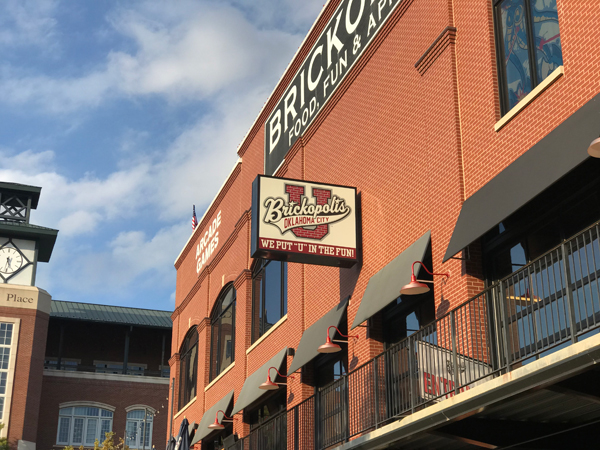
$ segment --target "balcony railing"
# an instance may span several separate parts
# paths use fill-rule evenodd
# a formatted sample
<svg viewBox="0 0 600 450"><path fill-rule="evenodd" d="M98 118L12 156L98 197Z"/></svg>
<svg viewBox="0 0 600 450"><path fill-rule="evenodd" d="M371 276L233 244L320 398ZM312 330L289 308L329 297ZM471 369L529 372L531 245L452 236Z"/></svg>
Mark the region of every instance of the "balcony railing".
<svg viewBox="0 0 600 450"><path fill-rule="evenodd" d="M285 427L257 430L239 442L236 450L324 449L346 441L354 436L376 428L466 390L600 331L600 267L599 224L595 224L482 292L457 308L411 335L368 362L332 383L286 413ZM269 430L278 436L271 441L263 436ZM273 447L266 443L277 442Z"/></svg>
<svg viewBox="0 0 600 450"><path fill-rule="evenodd" d="M107 374L123 374L122 366L119 368L111 368L99 367L95 365L83 365L71 362L63 363L62 362L59 370L55 361L45 361L44 366L44 370L56 370L72 372L87 372ZM162 371L156 370L150 370L134 366L132 367L128 367L126 375L158 377L163 377L167 378L170 377L170 373L167 369Z"/></svg>

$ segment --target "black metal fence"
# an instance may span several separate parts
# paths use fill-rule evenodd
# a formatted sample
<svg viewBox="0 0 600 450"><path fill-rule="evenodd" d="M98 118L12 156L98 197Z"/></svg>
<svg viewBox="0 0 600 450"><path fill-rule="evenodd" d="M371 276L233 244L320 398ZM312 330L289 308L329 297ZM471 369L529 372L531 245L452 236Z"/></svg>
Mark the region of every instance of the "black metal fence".
<svg viewBox="0 0 600 450"><path fill-rule="evenodd" d="M253 432L243 440L242 450L324 449L346 441L350 438L469 389L501 373L505 373L553 351L600 331L600 266L599 225L595 224L484 291L452 311L416 332L368 362L322 389L314 396L287 412L284 426ZM275 444L267 445L267 439L257 437L268 432L276 433Z"/></svg>

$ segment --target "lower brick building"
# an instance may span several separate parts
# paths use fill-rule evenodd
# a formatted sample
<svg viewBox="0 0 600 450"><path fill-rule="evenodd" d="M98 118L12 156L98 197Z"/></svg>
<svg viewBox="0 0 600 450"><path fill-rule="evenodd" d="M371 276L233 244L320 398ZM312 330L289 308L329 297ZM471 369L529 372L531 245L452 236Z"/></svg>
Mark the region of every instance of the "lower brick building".
<svg viewBox="0 0 600 450"><path fill-rule="evenodd" d="M175 380L173 429L185 418L200 424L192 445L203 450L235 449L531 448L590 447L595 444L594 426L600 419L597 361L600 354L600 246L600 193L598 137L600 133L600 78L594 70L600 51L595 24L600 16L596 2L571 3L565 0L481 0L432 2L428 0L329 0L237 151L239 159L176 260L177 282L170 367Z"/></svg>
<svg viewBox="0 0 600 450"><path fill-rule="evenodd" d="M168 410L167 406L170 384L168 364L171 333L170 312L52 300L43 365L43 376L41 386L40 415L43 419L38 426L36 444L38 448L62 448L68 445L92 447L97 438L101 443L107 430L115 433L115 443L121 437L129 447L135 449L149 449L154 446L163 447L167 439Z"/></svg>

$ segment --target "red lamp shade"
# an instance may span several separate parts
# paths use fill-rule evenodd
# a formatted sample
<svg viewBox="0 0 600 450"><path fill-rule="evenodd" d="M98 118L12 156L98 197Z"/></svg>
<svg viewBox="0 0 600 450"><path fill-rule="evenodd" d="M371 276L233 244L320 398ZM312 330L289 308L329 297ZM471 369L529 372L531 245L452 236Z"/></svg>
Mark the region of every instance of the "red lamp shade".
<svg viewBox="0 0 600 450"><path fill-rule="evenodd" d="M593 157L596 158L600 158L600 138L598 138L591 142L591 143L588 149L588 154Z"/></svg>
<svg viewBox="0 0 600 450"><path fill-rule="evenodd" d="M411 276L411 282L403 287L400 291L400 295L413 295L422 294L430 291L430 288L425 284L418 281L413 273Z"/></svg>
<svg viewBox="0 0 600 450"><path fill-rule="evenodd" d="M333 343L330 338L329 334L327 334L326 343L318 347L318 352L321 353L335 353L341 351L341 347L338 345Z"/></svg>
<svg viewBox="0 0 600 450"><path fill-rule="evenodd" d="M267 378L267 380L259 386L259 389L266 390L275 390L279 389L279 386L271 380L270 373L268 373Z"/></svg>
<svg viewBox="0 0 600 450"><path fill-rule="evenodd" d="M215 422L209 425L208 428L210 429L217 430L221 430L225 428L224 425L223 425L218 422L218 418L216 415L215 420Z"/></svg>

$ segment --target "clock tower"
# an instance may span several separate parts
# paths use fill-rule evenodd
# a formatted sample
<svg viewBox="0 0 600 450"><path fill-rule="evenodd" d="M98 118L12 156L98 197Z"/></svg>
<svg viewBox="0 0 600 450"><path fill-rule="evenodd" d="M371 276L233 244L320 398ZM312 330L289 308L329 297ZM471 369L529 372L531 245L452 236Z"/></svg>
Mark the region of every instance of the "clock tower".
<svg viewBox="0 0 600 450"><path fill-rule="evenodd" d="M32 209L37 209L41 188L13 183L0 182L0 283L34 286L35 282L37 263L49 261L56 239L58 231L53 229L30 224L30 213Z"/></svg>
<svg viewBox="0 0 600 450"><path fill-rule="evenodd" d="M17 450L35 450L36 443L46 342L51 305L51 297L46 291L35 286L37 263L49 261L59 231L29 223L31 210L37 208L41 187L12 183L0 182L0 422L5 425L0 430L0 437L7 437L10 444L16 444Z"/></svg>

